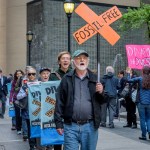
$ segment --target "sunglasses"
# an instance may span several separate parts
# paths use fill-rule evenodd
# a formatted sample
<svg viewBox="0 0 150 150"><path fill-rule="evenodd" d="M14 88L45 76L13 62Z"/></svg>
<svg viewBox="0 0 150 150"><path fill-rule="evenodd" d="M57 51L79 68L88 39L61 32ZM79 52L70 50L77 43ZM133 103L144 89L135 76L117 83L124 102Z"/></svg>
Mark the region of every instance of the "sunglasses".
<svg viewBox="0 0 150 150"><path fill-rule="evenodd" d="M28 76L32 76L31 75L35 76L37 74L35 73L28 73Z"/></svg>

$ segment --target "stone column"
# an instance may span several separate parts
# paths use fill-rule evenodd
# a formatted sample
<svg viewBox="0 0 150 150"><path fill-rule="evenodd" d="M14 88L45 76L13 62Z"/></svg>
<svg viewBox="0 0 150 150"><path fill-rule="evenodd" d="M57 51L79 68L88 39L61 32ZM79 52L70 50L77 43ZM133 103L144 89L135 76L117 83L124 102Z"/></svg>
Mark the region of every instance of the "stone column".
<svg viewBox="0 0 150 150"><path fill-rule="evenodd" d="M27 14L27 9L26 4L32 0L7 0L7 26L6 25L7 33L7 41L9 41L7 44L7 73L15 73L13 72L17 69L22 69L24 72L24 69L26 65L26 60L27 48L26 41L27 23L27 17L26 12Z"/></svg>

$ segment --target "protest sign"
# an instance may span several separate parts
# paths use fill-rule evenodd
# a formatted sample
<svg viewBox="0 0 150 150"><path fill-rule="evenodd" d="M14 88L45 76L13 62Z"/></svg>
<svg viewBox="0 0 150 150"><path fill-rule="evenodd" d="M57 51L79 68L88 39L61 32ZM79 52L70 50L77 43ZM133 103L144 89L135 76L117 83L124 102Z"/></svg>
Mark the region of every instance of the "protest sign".
<svg viewBox="0 0 150 150"><path fill-rule="evenodd" d="M76 13L85 20L88 24L87 24L73 34L74 37L78 43L78 44L82 44L83 43L97 33L101 34L111 45L113 45L118 41L120 37L109 25L115 21L122 17L122 15L118 8L115 6L111 8L99 16L89 8L86 4L82 3L75 9L75 11Z"/></svg>
<svg viewBox="0 0 150 150"><path fill-rule="evenodd" d="M41 96L41 145L54 145L63 144L64 140L64 136L59 135L56 130L54 120L54 112L56 100L56 97L57 89L59 85L60 81L51 81L47 82L42 82L41 85L41 91L42 95Z"/></svg>
<svg viewBox="0 0 150 150"><path fill-rule="evenodd" d="M145 66L150 66L150 45L126 45L126 51L128 59L128 65L130 68L137 69L142 69L144 65Z"/></svg>
<svg viewBox="0 0 150 150"><path fill-rule="evenodd" d="M41 95L40 82L36 82L34 83L30 84L32 85L28 85L28 97L29 113L30 122L31 134L31 138L40 137L41 135L41 126L40 128L41 122Z"/></svg>

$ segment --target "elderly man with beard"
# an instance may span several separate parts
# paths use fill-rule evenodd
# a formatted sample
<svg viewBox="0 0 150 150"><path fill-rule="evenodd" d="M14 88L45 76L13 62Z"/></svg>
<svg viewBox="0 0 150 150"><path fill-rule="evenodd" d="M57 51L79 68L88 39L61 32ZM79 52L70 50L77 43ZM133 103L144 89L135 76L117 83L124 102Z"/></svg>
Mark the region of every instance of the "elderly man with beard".
<svg viewBox="0 0 150 150"><path fill-rule="evenodd" d="M91 72L88 68L89 60L89 56L87 52L83 50L76 50L73 54L72 58L74 59L72 61L75 68L75 69L66 74L62 79L60 84L56 98L56 105L55 109L54 118L56 125L57 132L61 135L64 134L64 149L67 150L79 150L79 145L81 148L81 150L96 150L96 148L98 137L98 130L100 122L100 106L104 101L103 91L103 87L101 83L97 83L97 78L95 74Z"/></svg>

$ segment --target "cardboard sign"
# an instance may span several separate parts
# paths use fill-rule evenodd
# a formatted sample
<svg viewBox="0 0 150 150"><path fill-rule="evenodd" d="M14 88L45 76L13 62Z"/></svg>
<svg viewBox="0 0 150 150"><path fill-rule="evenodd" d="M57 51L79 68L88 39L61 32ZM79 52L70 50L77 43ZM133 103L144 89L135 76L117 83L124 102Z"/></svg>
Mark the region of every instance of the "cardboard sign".
<svg viewBox="0 0 150 150"><path fill-rule="evenodd" d="M150 45L126 45L126 51L128 59L128 66L131 68L138 69L142 69L144 65L145 66L150 66Z"/></svg>
<svg viewBox="0 0 150 150"><path fill-rule="evenodd" d="M79 44L81 44L90 38L98 32L99 33L112 45L113 45L118 41L120 37L109 25L115 21L122 17L122 15L118 8L115 6L110 9L101 15L99 16L94 13L88 6L83 3L82 3L76 8L75 12L87 22L88 24L83 27L74 33L73 35L76 40Z"/></svg>

